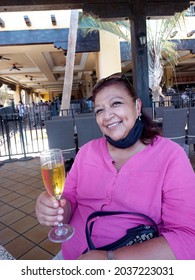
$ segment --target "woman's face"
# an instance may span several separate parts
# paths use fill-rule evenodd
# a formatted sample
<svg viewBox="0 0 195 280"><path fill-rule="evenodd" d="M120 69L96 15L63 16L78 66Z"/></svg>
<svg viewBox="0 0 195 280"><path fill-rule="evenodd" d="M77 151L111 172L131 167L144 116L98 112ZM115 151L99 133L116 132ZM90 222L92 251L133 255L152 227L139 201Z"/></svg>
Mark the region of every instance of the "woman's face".
<svg viewBox="0 0 195 280"><path fill-rule="evenodd" d="M115 141L120 140L126 137L134 125L137 117L140 115L141 107L141 100L137 98L137 102L135 103L132 98L127 91L127 90L119 85L110 85L103 89L98 92L96 96L94 104L95 106L94 110L96 115L96 120L101 130L104 134L108 136Z"/></svg>

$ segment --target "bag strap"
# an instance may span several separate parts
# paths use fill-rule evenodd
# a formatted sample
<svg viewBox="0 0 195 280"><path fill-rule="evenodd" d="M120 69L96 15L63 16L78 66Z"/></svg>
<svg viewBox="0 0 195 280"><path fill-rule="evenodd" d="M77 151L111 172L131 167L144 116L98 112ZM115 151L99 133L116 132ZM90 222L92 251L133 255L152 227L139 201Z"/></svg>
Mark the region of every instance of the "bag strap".
<svg viewBox="0 0 195 280"><path fill-rule="evenodd" d="M98 218L104 216L118 215L125 214L139 216L144 218L150 222L155 228L156 232L158 232L158 228L156 224L153 219L146 215L142 213L136 212L117 211L116 211L96 211L92 213L88 216L86 223L85 232L86 232L86 236L89 248L92 250L95 250L96 248L92 241L91 237L94 221L90 224L90 230L88 227L89 222L94 218Z"/></svg>

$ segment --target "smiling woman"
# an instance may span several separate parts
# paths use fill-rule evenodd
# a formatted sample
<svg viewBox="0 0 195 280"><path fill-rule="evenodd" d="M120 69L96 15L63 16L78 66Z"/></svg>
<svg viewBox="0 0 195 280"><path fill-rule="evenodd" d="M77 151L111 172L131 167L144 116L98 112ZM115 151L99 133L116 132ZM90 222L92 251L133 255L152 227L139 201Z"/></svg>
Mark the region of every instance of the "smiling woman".
<svg viewBox="0 0 195 280"><path fill-rule="evenodd" d="M130 96L127 90L133 87L127 83L127 89L126 88L115 75L111 75L108 79L103 81L96 85L93 92L95 93L98 89L100 90L99 94L95 98L95 113L97 122L106 138L109 143L116 147L121 148L128 148L130 143L133 145L140 137L143 129L143 125L139 119L140 114L141 110L141 100L134 97ZM112 81L112 79L115 79L115 84L111 85L109 81ZM106 85L101 91L101 84Z"/></svg>
<svg viewBox="0 0 195 280"><path fill-rule="evenodd" d="M37 200L36 212L38 220L43 224L53 226L59 221L70 223L75 229L75 234L72 239L62 244L62 252L58 256L64 259L78 259L82 260L95 259L105 260L110 259L140 259L145 260L150 259L195 259L195 219L195 176L192 167L182 147L168 139L161 137L158 130L152 121L142 110L142 101L138 99L135 91L124 76L116 74L108 77L97 84L92 91L95 106L96 120L105 137L93 140L87 143L80 148L73 165L67 176L62 201L54 205L45 193L41 194ZM118 248L111 252L106 251L107 246L125 236L127 230L139 226L144 223L142 214L149 216L158 226L159 236L138 244ZM101 246L101 250L88 250L88 245L85 234L85 226L88 219L97 211L109 213L120 212L119 216L109 215L97 220L89 226L93 227L93 237L95 249ZM140 216L128 219L122 214L126 212L139 212ZM174 178L172 174L177 174Z"/></svg>

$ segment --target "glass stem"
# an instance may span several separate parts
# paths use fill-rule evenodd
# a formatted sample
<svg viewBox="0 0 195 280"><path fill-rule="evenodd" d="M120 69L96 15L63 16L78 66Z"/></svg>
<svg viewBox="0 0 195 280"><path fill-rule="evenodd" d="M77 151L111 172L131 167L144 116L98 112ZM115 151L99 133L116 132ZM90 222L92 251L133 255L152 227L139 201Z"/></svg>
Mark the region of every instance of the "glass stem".
<svg viewBox="0 0 195 280"><path fill-rule="evenodd" d="M67 230L67 229L63 227L63 223L61 222L59 222L57 228L56 227L55 233L59 236L64 235L62 234L66 234Z"/></svg>

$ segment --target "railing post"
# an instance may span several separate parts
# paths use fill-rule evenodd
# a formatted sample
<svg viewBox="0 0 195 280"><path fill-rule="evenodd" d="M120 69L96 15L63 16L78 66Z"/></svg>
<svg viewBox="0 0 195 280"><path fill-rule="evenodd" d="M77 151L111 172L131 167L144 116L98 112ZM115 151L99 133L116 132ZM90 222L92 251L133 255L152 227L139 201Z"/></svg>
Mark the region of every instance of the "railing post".
<svg viewBox="0 0 195 280"><path fill-rule="evenodd" d="M2 134L3 134L3 120L2 120L2 116L0 116L1 130L2 131ZM4 163L2 161L0 161L0 166L4 165ZM3 135L2 135L3 136Z"/></svg>
<svg viewBox="0 0 195 280"><path fill-rule="evenodd" d="M4 159L4 163L6 163L13 162L19 160L16 158L11 158L11 147L10 134L9 125L9 121L12 121L12 119L9 119L9 115L6 115L4 119L3 117L3 124L4 122L6 136L7 142L7 146L9 159L5 160Z"/></svg>
<svg viewBox="0 0 195 280"><path fill-rule="evenodd" d="M23 118L20 116L18 116L19 126L20 137L23 151L24 155L24 157L17 159L20 161L25 161L33 159L33 157L29 156L27 158L26 153L24 140L23 129Z"/></svg>

